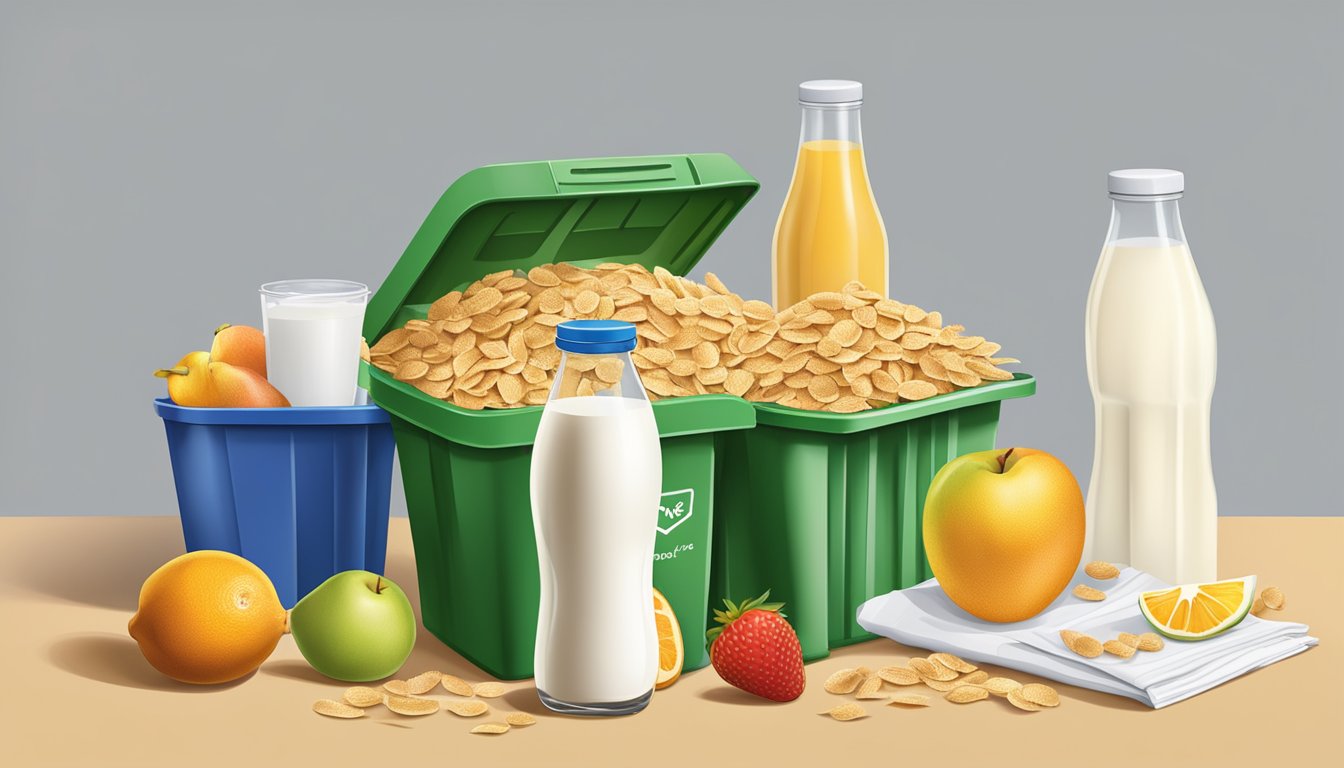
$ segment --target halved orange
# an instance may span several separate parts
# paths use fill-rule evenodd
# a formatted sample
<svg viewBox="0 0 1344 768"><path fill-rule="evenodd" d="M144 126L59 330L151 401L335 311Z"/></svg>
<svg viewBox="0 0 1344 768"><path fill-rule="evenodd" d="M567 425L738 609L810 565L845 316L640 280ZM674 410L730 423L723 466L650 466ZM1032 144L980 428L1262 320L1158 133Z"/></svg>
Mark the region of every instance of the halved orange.
<svg viewBox="0 0 1344 768"><path fill-rule="evenodd" d="M655 588L653 592L653 599L659 649L659 665L655 688L662 689L672 685L680 676L684 661L684 647L679 623L670 604L662 593Z"/></svg>
<svg viewBox="0 0 1344 768"><path fill-rule="evenodd" d="M1139 606L1145 618L1163 635L1177 640L1202 640L1216 635L1238 624L1248 613L1255 592L1256 576L1205 584L1192 584L1139 594Z"/></svg>

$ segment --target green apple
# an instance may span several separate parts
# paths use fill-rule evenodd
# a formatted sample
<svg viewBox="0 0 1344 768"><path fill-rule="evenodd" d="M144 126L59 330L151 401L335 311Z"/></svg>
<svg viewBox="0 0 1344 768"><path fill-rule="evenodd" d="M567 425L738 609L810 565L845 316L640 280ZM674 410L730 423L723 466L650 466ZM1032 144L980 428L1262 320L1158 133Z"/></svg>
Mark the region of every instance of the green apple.
<svg viewBox="0 0 1344 768"><path fill-rule="evenodd" d="M365 571L353 570L339 573L329 578L299 601L290 613L291 633L302 655L315 670L337 680L353 682L373 681L391 676L399 670L412 651L416 637L417 623L410 603L403 591L387 578Z"/></svg>

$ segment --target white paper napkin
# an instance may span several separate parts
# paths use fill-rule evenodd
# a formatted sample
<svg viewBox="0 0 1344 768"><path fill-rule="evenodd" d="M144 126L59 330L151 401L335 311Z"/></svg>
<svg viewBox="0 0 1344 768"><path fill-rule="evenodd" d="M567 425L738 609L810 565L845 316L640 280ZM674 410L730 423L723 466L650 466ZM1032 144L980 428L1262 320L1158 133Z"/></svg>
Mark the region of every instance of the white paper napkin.
<svg viewBox="0 0 1344 768"><path fill-rule="evenodd" d="M1080 601L1067 590L1044 611L1028 621L1006 624L987 622L971 616L951 602L934 580L870 599L859 608L857 622L867 630L911 646L950 652L971 660L1008 667L1068 684L1129 697L1158 709L1180 701L1253 670L1292 656L1318 643L1305 624L1270 621L1251 616L1221 635L1199 642L1168 641L1161 652L1139 652L1127 660L1108 653L1091 660L1070 652L1058 635L1061 629L1075 629L1104 641L1124 632L1139 634L1152 630L1138 609L1137 594L1168 586L1147 573L1126 567L1117 579L1099 583L1107 598L1099 602ZM1074 582L1095 583L1079 571Z"/></svg>

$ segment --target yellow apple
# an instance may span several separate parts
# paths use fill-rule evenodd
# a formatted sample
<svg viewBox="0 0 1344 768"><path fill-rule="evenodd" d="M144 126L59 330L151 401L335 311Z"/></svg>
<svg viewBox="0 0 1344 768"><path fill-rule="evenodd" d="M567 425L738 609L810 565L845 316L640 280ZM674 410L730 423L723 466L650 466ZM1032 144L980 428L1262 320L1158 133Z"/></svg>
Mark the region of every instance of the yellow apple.
<svg viewBox="0 0 1344 768"><path fill-rule="evenodd" d="M1014 622L1028 619L1042 611L1068 586L1078 566L1084 542L1085 520L1083 495L1074 476L1063 462L1041 450L1010 448L970 453L947 463L933 479L925 501L922 535L929 565L943 590L954 603L978 618L995 622Z"/></svg>

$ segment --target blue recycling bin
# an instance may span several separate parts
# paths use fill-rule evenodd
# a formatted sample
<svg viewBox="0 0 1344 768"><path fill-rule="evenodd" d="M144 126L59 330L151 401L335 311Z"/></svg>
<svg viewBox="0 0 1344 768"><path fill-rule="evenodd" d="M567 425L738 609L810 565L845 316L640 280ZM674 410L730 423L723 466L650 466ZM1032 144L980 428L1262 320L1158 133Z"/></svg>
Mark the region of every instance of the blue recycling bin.
<svg viewBox="0 0 1344 768"><path fill-rule="evenodd" d="M260 567L272 581L286 609L335 573L355 569L383 573L385 567L394 442L389 416L378 405L290 408L200 408L179 406L162 397L154 401L155 411L164 421L186 547L188 551L212 549L236 553Z"/></svg>

